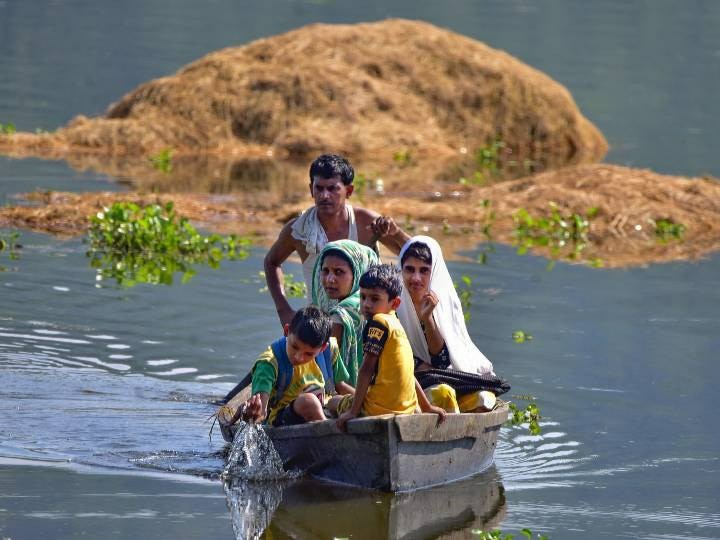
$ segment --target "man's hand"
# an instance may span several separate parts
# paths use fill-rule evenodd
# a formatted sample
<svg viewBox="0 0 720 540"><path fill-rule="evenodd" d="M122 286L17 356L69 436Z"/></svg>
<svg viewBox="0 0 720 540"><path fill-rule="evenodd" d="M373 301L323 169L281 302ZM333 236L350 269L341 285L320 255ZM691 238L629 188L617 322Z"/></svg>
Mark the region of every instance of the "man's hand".
<svg viewBox="0 0 720 540"><path fill-rule="evenodd" d="M432 313L439 302L439 299L436 293L432 291L428 291L421 300L418 313L417 312L418 317L423 323L427 323L432 315Z"/></svg>
<svg viewBox="0 0 720 540"><path fill-rule="evenodd" d="M266 410L262 400L260 394L255 394L242 405L243 410L244 408L242 416L245 421L257 423L261 423L266 417Z"/></svg>
<svg viewBox="0 0 720 540"><path fill-rule="evenodd" d="M370 226L373 232L373 234L379 238L383 238L388 236L393 237L399 233L400 229L392 218L387 216L379 216L373 220Z"/></svg>
<svg viewBox="0 0 720 540"><path fill-rule="evenodd" d="M357 417L357 414L350 411L348 411L340 415L336 422L337 427L342 431L346 432L347 427L346 425L348 421L353 419Z"/></svg>

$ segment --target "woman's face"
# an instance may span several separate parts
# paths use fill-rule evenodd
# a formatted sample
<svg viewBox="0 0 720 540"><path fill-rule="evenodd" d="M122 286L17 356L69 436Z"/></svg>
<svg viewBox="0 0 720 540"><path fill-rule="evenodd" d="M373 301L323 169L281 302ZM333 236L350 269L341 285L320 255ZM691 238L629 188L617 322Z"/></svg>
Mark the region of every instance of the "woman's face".
<svg viewBox="0 0 720 540"><path fill-rule="evenodd" d="M422 298L423 295L428 292L431 273L431 265L415 257L411 256L404 261L402 268L402 272L404 284L413 300Z"/></svg>
<svg viewBox="0 0 720 540"><path fill-rule="evenodd" d="M351 293L353 281L353 273L351 268L347 261L340 257L332 255L328 255L323 260L321 268L321 282L329 298L339 300L346 298Z"/></svg>

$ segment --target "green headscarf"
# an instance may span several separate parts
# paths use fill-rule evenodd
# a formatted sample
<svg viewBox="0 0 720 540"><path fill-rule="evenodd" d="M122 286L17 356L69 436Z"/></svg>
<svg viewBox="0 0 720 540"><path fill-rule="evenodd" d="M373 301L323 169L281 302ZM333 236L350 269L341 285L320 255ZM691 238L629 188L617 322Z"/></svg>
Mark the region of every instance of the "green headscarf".
<svg viewBox="0 0 720 540"><path fill-rule="evenodd" d="M337 314L342 323L343 329L342 341L339 345L341 357L347 368L350 378L350 384L356 385L358 370L363 356L361 335L362 329L362 317L360 312L359 279L369 266L380 263L375 251L368 247L352 240L340 240L327 243L318 255L313 272L312 285L312 303L316 305L332 316ZM340 301L329 298L322 285L321 276L322 263L326 253L332 250L336 250L344 253L351 263L351 268L353 275L352 289L349 295Z"/></svg>

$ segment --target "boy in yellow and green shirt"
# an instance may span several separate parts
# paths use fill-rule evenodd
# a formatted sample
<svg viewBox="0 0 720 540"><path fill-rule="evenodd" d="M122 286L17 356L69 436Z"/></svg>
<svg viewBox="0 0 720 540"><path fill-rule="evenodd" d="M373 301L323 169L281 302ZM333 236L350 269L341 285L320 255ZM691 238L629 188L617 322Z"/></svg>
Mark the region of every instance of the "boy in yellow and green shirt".
<svg viewBox="0 0 720 540"><path fill-rule="evenodd" d="M402 281L398 271L393 265L383 264L370 267L360 279L360 302L361 312L367 321L363 333L363 358L354 395L340 396L332 399L329 407L340 415L337 422L339 429L345 429L347 421L358 416L370 416L388 414L413 414L419 406L420 411L438 414L441 422L445 417L445 411L430 404L414 376L414 359L409 341L395 313L395 309L399 306Z"/></svg>
<svg viewBox="0 0 720 540"><path fill-rule="evenodd" d="M238 417L257 422L265 421L272 426L285 426L326 419L323 408L330 396L337 392L350 393L354 390L347 382L349 377L343 362L339 359L339 350L336 340L330 338L331 321L323 311L314 306L306 306L296 312L291 322L284 326L284 337L271 344L256 360L252 373L252 396L238 411Z"/></svg>

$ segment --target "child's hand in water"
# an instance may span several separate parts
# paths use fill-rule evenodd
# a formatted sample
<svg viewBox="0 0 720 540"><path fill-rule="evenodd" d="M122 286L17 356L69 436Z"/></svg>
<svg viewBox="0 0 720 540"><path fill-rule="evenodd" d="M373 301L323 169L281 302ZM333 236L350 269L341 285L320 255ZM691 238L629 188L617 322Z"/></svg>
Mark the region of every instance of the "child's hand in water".
<svg viewBox="0 0 720 540"><path fill-rule="evenodd" d="M243 404L243 412L242 414L243 420L258 423L262 422L266 418L266 413L260 394L255 394Z"/></svg>

